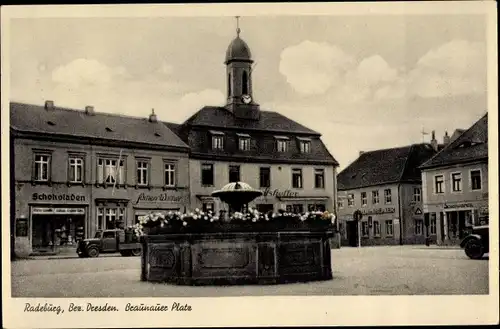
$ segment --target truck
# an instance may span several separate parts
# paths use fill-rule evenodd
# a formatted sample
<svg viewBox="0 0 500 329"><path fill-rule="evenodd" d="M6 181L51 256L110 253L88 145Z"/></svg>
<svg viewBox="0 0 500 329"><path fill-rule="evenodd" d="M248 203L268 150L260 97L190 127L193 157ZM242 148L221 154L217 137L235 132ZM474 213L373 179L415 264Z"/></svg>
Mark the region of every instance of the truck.
<svg viewBox="0 0 500 329"><path fill-rule="evenodd" d="M100 253L119 253L123 256L139 256L142 252L142 248L138 238L132 230L114 229L108 229L106 230L98 230L93 238L84 239L79 241L77 247L77 253L80 258L85 258L89 257L93 258L98 257Z"/></svg>

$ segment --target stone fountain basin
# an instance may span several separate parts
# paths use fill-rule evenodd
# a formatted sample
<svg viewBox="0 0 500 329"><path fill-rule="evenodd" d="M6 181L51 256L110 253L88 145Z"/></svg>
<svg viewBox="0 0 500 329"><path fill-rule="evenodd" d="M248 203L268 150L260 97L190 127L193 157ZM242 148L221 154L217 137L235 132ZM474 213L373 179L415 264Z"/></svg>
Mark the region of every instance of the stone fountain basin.
<svg viewBox="0 0 500 329"><path fill-rule="evenodd" d="M168 282L181 285L223 285L246 284L275 284L302 281L325 280L332 279L330 240L334 233L327 229L297 229L292 231L254 232L180 233L149 235L143 236L141 240L143 250L141 261L141 280L153 282Z"/></svg>

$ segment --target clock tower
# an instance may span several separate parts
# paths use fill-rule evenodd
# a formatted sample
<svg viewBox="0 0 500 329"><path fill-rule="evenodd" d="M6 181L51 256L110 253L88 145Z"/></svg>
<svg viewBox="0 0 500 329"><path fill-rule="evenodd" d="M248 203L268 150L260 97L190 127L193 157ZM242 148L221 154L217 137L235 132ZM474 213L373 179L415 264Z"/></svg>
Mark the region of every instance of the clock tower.
<svg viewBox="0 0 500 329"><path fill-rule="evenodd" d="M225 107L237 117L243 119L259 120L260 116L260 112L259 105L253 100L252 83L252 67L253 61L251 57L250 47L240 38L239 18L237 15L237 36L230 44L226 52L225 63L226 67L227 89L227 103Z"/></svg>

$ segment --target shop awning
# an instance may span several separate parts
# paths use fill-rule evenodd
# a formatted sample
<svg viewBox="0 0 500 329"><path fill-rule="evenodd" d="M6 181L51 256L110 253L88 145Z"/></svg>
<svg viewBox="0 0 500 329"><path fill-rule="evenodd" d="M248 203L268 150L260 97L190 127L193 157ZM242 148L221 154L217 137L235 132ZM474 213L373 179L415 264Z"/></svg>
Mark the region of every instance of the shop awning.
<svg viewBox="0 0 500 329"><path fill-rule="evenodd" d="M288 196L284 197L278 197L276 198L282 201L324 201L330 199L330 197L328 196Z"/></svg>

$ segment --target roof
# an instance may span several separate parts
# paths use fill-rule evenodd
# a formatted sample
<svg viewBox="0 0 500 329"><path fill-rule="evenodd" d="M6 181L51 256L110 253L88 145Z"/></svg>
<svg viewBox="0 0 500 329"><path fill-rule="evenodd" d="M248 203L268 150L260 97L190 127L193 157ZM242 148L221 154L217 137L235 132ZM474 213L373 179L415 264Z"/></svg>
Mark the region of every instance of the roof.
<svg viewBox="0 0 500 329"><path fill-rule="evenodd" d="M205 106L188 119L183 125L216 127L243 130L255 130L279 132L295 133L320 136L319 133L304 126L288 118L283 115L273 111L260 111L261 115L259 120L246 120L236 118L233 113L223 107Z"/></svg>
<svg viewBox="0 0 500 329"><path fill-rule="evenodd" d="M92 116L81 110L57 107L48 110L43 106L12 102L10 102L10 125L15 131L29 133L59 135L80 138L91 138L112 141L140 143L166 147L183 148L187 150L188 146L174 133L165 125L160 122L150 122L148 118L143 118L95 112Z"/></svg>
<svg viewBox="0 0 500 329"><path fill-rule="evenodd" d="M249 47L244 40L240 39L239 35L231 42L226 51L225 64L227 64L232 61L242 61L251 62L251 52Z"/></svg>
<svg viewBox="0 0 500 329"><path fill-rule="evenodd" d="M488 118L486 113L485 115L459 136L451 142L437 154L422 165L420 169L425 169L430 168L470 162L487 159L488 157Z"/></svg>
<svg viewBox="0 0 500 329"><path fill-rule="evenodd" d="M388 184L392 183L415 182L421 182L421 174L418 166L433 156L436 152L430 144L414 144L408 146L364 152L350 165L337 175L337 181L339 190L348 190L371 186Z"/></svg>

